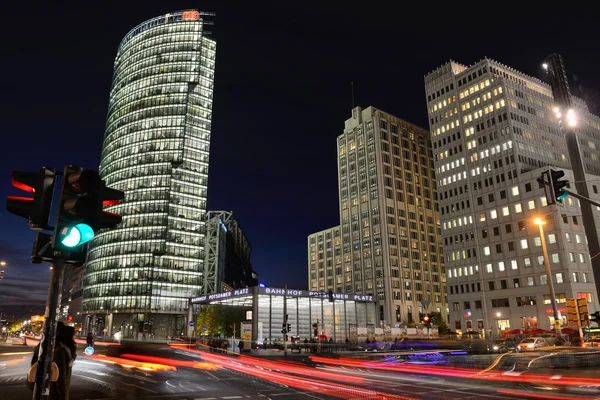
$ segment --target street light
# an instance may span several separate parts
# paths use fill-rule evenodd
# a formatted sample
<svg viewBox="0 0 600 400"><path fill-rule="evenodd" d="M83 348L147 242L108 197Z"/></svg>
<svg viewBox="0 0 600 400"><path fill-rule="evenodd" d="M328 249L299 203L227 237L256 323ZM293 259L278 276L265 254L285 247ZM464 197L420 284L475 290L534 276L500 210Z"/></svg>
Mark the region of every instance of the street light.
<svg viewBox="0 0 600 400"><path fill-rule="evenodd" d="M539 226L542 248L547 277L547 281L550 293L554 319L555 323L554 328L556 332L560 331L560 320L558 308L556 301L556 299L551 271L549 263L548 254L545 239L543 226L547 223L539 217L537 217L533 220L534 224Z"/></svg>

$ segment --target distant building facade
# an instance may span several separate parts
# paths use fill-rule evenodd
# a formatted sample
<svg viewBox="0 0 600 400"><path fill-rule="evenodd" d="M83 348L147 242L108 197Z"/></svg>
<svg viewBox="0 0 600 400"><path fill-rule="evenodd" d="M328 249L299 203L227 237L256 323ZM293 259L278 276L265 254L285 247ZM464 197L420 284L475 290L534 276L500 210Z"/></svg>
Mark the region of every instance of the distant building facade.
<svg viewBox="0 0 600 400"><path fill-rule="evenodd" d="M206 238L205 287L204 294L213 293L258 285L258 276L251 266L251 245L232 212L228 211L208 211L206 227L207 233Z"/></svg>
<svg viewBox="0 0 600 400"><path fill-rule="evenodd" d="M445 290L445 273L443 263L434 171L429 133L425 130L373 107L362 109L358 107L352 110L352 117L346 121L344 130L337 141L340 225L308 236L308 269L310 290L373 295L378 306L378 322L387 326L419 324L423 313L439 312L445 320L448 313Z"/></svg>
<svg viewBox="0 0 600 400"><path fill-rule="evenodd" d="M555 106L550 85L492 60L484 59L469 67L451 61L426 76L425 85L437 181L450 309L450 328L462 332L473 330L495 335L506 329L551 328L554 322L547 280L553 280L558 303L564 318L566 298L580 297L588 299L590 312L597 309L597 295L578 200L568 197L562 206L547 206L544 191L536 180L549 165L565 169L568 180L573 181L566 141L553 111ZM579 138L587 172L600 176L600 118L590 113L583 101L574 98L576 111L580 119ZM552 274L547 276L544 265L539 227L532 222L536 216L545 219L544 234L548 249ZM591 195L598 200L598 183L589 183ZM599 179L590 175L590 182Z"/></svg>

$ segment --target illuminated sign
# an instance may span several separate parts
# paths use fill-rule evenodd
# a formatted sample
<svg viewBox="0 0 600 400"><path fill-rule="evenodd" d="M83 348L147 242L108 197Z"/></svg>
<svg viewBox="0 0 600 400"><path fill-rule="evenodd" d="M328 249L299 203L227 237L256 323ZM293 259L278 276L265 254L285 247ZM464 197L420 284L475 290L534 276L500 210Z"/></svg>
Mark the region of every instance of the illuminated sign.
<svg viewBox="0 0 600 400"><path fill-rule="evenodd" d="M329 299L329 294L324 292L293 289L273 288L265 287L257 287L258 294L264 295L277 296L302 297L308 297L322 299ZM192 303L196 304L203 303L209 303L212 301L225 299L240 296L254 294L250 287L235 290L222 292L209 295L200 296L192 299ZM373 302L374 300L372 295L353 294L341 293L333 293L332 296L334 300L343 300L365 302Z"/></svg>
<svg viewBox="0 0 600 400"><path fill-rule="evenodd" d="M562 307L558 309L559 313L565 313L567 312L566 308ZM546 314L553 314L553 309L550 308L545 310Z"/></svg>
<svg viewBox="0 0 600 400"><path fill-rule="evenodd" d="M182 20L185 21L196 21L199 19L199 15L198 11L194 10L190 10L192 11L184 11L182 14Z"/></svg>

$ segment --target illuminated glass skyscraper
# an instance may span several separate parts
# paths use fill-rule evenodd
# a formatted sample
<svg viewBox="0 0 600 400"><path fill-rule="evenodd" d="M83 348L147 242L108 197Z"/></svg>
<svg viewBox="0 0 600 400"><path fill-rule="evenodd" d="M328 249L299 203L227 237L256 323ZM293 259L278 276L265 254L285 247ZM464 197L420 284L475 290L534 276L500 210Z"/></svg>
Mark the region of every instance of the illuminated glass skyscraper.
<svg viewBox="0 0 600 400"><path fill-rule="evenodd" d="M132 29L121 42L116 57L100 169L100 174L109 186L125 192L125 200L107 210L123 215L123 220L118 228L100 233L94 239L87 259L84 298L84 328L109 336L120 330L124 338L162 337L179 334L185 327L188 298L203 293L205 224L215 56L216 43L206 30L211 13L188 10L170 13L149 20Z"/></svg>

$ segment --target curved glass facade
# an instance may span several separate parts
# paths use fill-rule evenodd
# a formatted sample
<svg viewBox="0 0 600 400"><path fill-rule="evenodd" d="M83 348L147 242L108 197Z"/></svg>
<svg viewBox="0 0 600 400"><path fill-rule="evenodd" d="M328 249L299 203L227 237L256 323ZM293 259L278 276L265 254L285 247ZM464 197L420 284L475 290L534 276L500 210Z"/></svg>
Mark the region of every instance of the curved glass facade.
<svg viewBox="0 0 600 400"><path fill-rule="evenodd" d="M120 329L126 338L143 333L153 336L174 335L179 328L175 317L166 317L186 313L188 299L203 292L203 271L207 186L216 42L205 35L206 17L212 14L193 11L180 11L154 18L141 24L128 33L120 44L116 58L100 167L100 173L108 186L125 192L124 202L106 209L124 216L119 228L98 233L93 242L87 259L83 309L89 315L96 314L96 325L105 325L108 336Z"/></svg>

